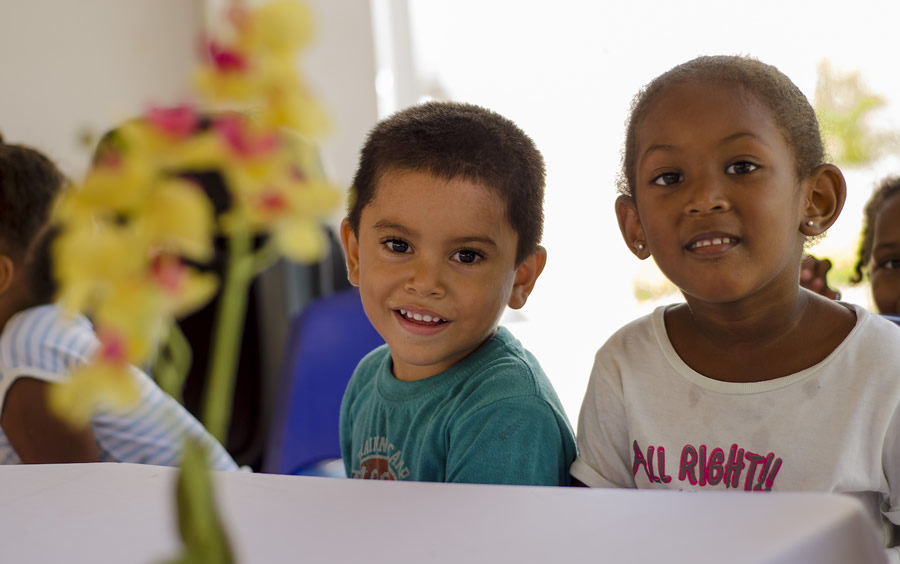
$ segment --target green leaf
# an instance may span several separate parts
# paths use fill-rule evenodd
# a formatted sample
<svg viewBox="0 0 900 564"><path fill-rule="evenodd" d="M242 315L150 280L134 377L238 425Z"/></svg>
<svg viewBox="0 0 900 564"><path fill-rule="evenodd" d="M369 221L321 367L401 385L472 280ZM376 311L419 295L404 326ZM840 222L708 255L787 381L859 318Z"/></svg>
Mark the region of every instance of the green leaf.
<svg viewBox="0 0 900 564"><path fill-rule="evenodd" d="M162 564L230 564L234 562L233 552L227 534L217 511L211 473L208 466L208 454L203 446L197 441L188 439L184 448L182 464L177 481L176 488L178 527L183 544L183 553L178 557Z"/></svg>

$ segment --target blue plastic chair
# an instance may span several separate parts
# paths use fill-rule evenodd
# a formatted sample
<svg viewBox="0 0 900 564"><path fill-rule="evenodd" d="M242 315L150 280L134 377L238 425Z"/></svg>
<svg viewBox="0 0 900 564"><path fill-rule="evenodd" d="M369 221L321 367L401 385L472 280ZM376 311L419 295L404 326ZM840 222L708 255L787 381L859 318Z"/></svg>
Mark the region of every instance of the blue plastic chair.
<svg viewBox="0 0 900 564"><path fill-rule="evenodd" d="M891 314L882 314L882 316L890 321L894 322L895 324L900 325L900 316Z"/></svg>
<svg viewBox="0 0 900 564"><path fill-rule="evenodd" d="M335 461L340 459L339 430L340 403L347 384L358 362L369 352L384 342L368 321L360 300L358 289L350 288L311 301L292 321L287 344L281 384L271 424L263 471L269 473L338 476L344 475L343 465Z"/></svg>

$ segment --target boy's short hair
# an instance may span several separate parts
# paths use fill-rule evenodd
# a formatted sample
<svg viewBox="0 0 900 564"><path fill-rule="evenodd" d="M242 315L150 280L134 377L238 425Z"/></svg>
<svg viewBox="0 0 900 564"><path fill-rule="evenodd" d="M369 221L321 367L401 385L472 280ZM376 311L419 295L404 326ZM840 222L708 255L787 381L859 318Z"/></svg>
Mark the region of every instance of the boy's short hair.
<svg viewBox="0 0 900 564"><path fill-rule="evenodd" d="M545 170L543 158L532 140L510 120L492 111L475 105L452 102L430 102L402 110L377 124L371 131L361 152L358 168L352 184L348 213L349 224L354 233L358 233L362 210L373 200L378 182L387 171L402 170L426 172L445 179L461 178L480 184L496 192L505 201L507 220L518 235L516 265L537 250L542 235Z"/></svg>
<svg viewBox="0 0 900 564"><path fill-rule="evenodd" d="M771 112L774 121L792 150L798 177L803 179L825 160L823 143L815 111L802 91L783 73L775 67L748 56L701 56L679 65L657 77L644 87L633 99L626 131L626 140L618 182L619 193L633 196L635 177L636 128L645 117L650 107L669 86L692 81L719 82L739 87L751 94Z"/></svg>

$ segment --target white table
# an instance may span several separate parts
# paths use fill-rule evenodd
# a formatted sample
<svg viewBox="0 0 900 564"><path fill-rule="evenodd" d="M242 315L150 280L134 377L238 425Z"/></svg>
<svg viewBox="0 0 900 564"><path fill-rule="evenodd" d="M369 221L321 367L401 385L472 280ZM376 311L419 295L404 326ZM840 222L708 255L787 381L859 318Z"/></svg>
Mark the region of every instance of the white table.
<svg viewBox="0 0 900 564"><path fill-rule="evenodd" d="M331 562L389 563L572 562L651 563L673 562L784 563L815 562L821 564L883 562L883 553L872 526L856 500L838 495L728 492L693 493L387 482L220 472L215 476L220 504L239 562L271 564L282 562L322 563ZM0 563L102 564L153 563L177 553L173 499L175 468L128 464L103 463L35 466L0 466Z"/></svg>

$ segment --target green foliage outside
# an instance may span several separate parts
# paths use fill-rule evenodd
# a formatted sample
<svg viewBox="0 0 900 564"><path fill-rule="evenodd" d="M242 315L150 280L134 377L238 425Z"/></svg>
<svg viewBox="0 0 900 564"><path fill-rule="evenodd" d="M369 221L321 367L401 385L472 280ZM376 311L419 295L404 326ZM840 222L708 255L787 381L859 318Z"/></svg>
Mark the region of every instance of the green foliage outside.
<svg viewBox="0 0 900 564"><path fill-rule="evenodd" d="M832 161L843 167L871 165L885 154L897 148L897 134L873 127L871 118L876 111L886 105L884 98L870 91L865 85L858 71L846 72L836 71L826 59L818 65L818 77L815 93L814 105L828 152Z"/></svg>

